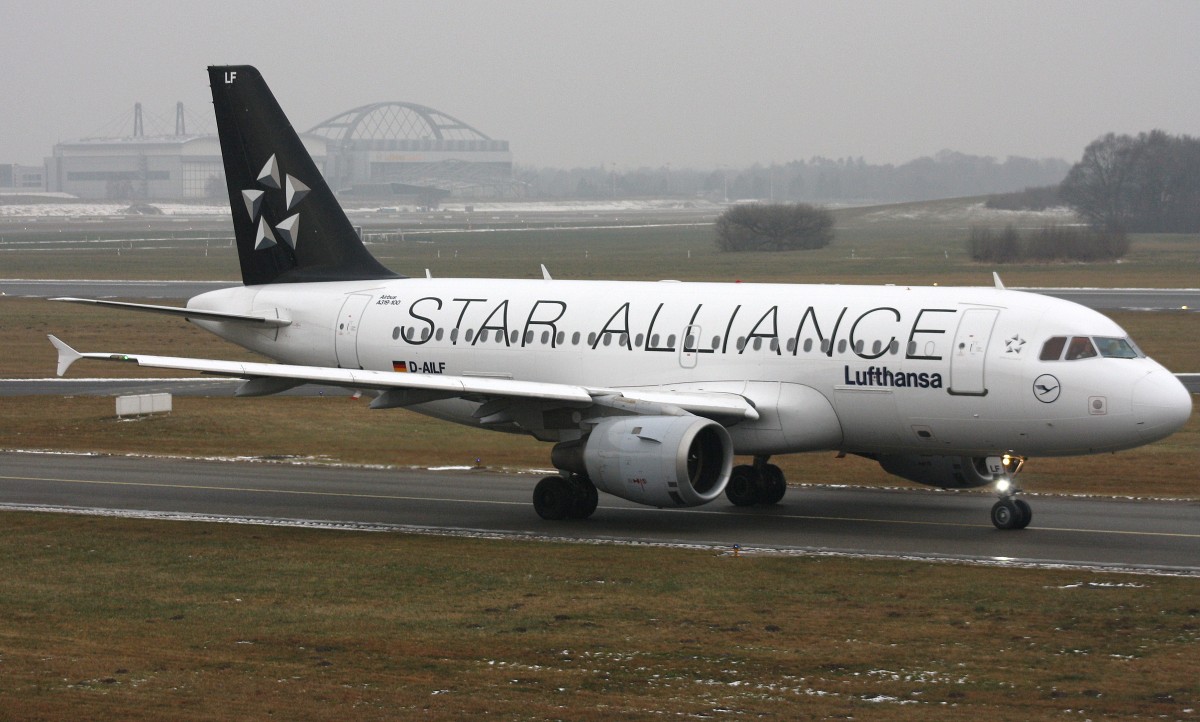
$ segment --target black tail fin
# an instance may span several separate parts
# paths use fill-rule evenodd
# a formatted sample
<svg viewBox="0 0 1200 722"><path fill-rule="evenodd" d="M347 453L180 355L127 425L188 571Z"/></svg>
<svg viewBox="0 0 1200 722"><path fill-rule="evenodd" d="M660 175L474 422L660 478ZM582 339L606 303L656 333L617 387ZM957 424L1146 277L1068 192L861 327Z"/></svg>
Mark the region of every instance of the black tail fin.
<svg viewBox="0 0 1200 722"><path fill-rule="evenodd" d="M243 281L247 285L290 282L329 281L397 278L367 251L259 72L252 66L213 66L208 69Z"/></svg>

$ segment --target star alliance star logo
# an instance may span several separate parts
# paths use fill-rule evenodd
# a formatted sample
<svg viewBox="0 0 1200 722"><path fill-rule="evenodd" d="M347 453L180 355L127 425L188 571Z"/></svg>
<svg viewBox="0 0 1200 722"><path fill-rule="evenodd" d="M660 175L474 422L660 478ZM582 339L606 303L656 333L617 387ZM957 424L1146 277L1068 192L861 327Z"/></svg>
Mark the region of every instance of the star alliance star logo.
<svg viewBox="0 0 1200 722"><path fill-rule="evenodd" d="M1007 354L1015 354L1019 355L1023 346L1025 345L1026 341L1017 334L1010 338L1005 340Z"/></svg>
<svg viewBox="0 0 1200 722"><path fill-rule="evenodd" d="M255 250L260 250L276 246L279 237L295 251L299 234L300 215L295 213L273 227L278 233L278 239L265 218L260 216L265 191L257 189L242 190L243 198L252 224L257 223L255 239ZM308 193L310 188L299 180L289 174L283 174L284 182L280 182L281 174L276 157L273 153L264 165L257 178L259 184L271 190L283 190L285 194L286 210L290 212Z"/></svg>

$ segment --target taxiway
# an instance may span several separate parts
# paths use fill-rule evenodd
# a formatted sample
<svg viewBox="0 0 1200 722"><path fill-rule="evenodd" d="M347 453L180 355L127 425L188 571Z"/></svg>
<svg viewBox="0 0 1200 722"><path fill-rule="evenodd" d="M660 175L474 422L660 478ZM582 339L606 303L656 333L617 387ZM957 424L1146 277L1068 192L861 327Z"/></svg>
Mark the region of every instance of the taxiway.
<svg viewBox="0 0 1200 722"><path fill-rule="evenodd" d="M992 497L985 493L814 487L793 487L780 505L768 508L736 508L722 501L691 509L654 509L604 495L595 516L582 522L545 522L534 513L529 497L539 475L462 470L402 470L287 463L177 460L160 458L0 452L0 505L129 514L170 514L174 518L198 518L263 523L304 523L345 527L586 542L683 545L792 553L833 553L871 557L929 559L1021 566L1047 566L1200 575L1200 502L1031 496L1035 519L1029 529L1017 532L996 530L987 519Z"/></svg>

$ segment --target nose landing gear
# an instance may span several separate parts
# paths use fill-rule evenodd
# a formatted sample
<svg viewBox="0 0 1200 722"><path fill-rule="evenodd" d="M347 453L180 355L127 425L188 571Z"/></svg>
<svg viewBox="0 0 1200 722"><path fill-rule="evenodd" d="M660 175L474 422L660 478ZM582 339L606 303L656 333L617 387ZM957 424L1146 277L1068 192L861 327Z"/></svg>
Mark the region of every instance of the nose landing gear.
<svg viewBox="0 0 1200 722"><path fill-rule="evenodd" d="M1030 505L1022 499L1016 497L1021 491L1012 481L1023 466L1025 460L1020 457L1006 456L1002 458L1003 476L995 483L999 499L991 509L991 520L996 528L1004 530L1026 528L1032 520L1032 511Z"/></svg>
<svg viewBox="0 0 1200 722"><path fill-rule="evenodd" d="M1022 499L1002 498L992 507L991 514L992 523L999 529L1023 529L1028 526L1032 518L1032 511L1030 505Z"/></svg>

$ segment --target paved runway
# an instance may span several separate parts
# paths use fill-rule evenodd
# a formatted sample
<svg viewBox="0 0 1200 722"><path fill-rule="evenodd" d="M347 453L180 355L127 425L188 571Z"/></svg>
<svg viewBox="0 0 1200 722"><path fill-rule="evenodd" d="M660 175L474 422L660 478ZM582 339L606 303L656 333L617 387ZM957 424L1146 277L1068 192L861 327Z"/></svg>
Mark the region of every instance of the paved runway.
<svg viewBox="0 0 1200 722"><path fill-rule="evenodd" d="M405 471L268 463L200 461L50 454L0 453L0 505L42 505L297 520L316 520L446 532L571 540L702 545L714 547L843 553L903 558L926 558L1166 572L1200 576L1200 503L1027 496L1034 509L1033 525L1022 532L996 531L987 519L992 497L980 493L795 487L778 507L742 509L721 501L694 509L658 510L602 495L600 506L591 520L549 523L537 517L529 500L537 475L507 475L466 471Z"/></svg>

